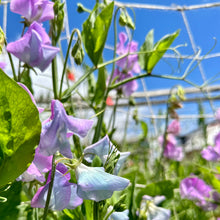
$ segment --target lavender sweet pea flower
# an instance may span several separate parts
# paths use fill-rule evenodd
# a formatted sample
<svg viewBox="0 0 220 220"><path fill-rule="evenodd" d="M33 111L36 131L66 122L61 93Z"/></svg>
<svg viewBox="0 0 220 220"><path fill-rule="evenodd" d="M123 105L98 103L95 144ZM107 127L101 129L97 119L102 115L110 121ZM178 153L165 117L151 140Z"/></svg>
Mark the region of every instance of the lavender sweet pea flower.
<svg viewBox="0 0 220 220"><path fill-rule="evenodd" d="M66 208L69 209L73 209L82 204L83 200L76 194L77 189L77 185L69 182L70 178L70 174L65 174L68 170L65 166L65 165L59 163L56 168L53 187L52 190L51 200L50 201L49 208L53 210L62 210ZM34 196L31 202L31 206L33 207L40 208L44 208L45 206L48 191L50 180L51 182L51 174L50 172L47 182L45 186L39 188L37 192Z"/></svg>
<svg viewBox="0 0 220 220"><path fill-rule="evenodd" d="M42 71L44 71L49 65L53 59L59 51L59 48L58 48L51 46L51 42L45 30L42 26L42 25L36 22L33 22L27 31L22 38L14 42L12 42L7 45L7 51L11 53L22 61L33 67L37 67Z"/></svg>
<svg viewBox="0 0 220 220"><path fill-rule="evenodd" d="M45 178L44 176L39 170L34 163L31 163L31 164L25 172L16 179L18 181L26 182L30 182L36 179L38 181L43 183L44 181L45 183Z"/></svg>
<svg viewBox="0 0 220 220"><path fill-rule="evenodd" d="M122 72L131 72L138 73L142 70L141 69L138 62L138 55L136 54L132 55L130 55L116 62L116 63L122 70ZM129 53L135 52L138 50L138 46L137 42L133 41L129 42L125 47L125 44L128 39L126 33L122 32L120 33L119 34L119 43L117 44L117 48L116 53L119 55L123 55Z"/></svg>
<svg viewBox="0 0 220 220"><path fill-rule="evenodd" d="M129 182L130 181L124 178L106 173L102 167L88 167L84 164L80 164L76 169L77 187L77 194L82 198L88 200L93 200L97 202L103 200L107 199L111 197L114 191L120 191L124 189L128 186Z"/></svg>
<svg viewBox="0 0 220 220"><path fill-rule="evenodd" d="M220 194L213 190L211 186L207 185L203 180L196 177L189 177L184 179L183 179L180 184L180 193L182 198L185 198L194 201L196 205L207 211L213 210L217 208L218 205L214 202L219 202L220 200Z"/></svg>
<svg viewBox="0 0 220 220"><path fill-rule="evenodd" d="M44 110L44 108L38 107L37 106L36 102L32 94L28 88L23 84L19 82L18 83L22 88L26 90L31 98L32 101L38 109L39 113L42 113Z"/></svg>
<svg viewBox="0 0 220 220"><path fill-rule="evenodd" d="M11 0L10 6L10 10L15 13L19 14L26 18L29 23L31 23L34 21L36 21L40 23L46 21L46 20L50 20L54 18L54 12L53 7L54 3L47 0Z"/></svg>
<svg viewBox="0 0 220 220"><path fill-rule="evenodd" d="M146 195L142 197L141 205L140 206L140 210L138 214L140 218L146 219L149 220L167 220L169 219L171 214L170 210L161 207L157 207L156 205L163 201L166 198L163 196L159 196L153 197Z"/></svg>
<svg viewBox="0 0 220 220"><path fill-rule="evenodd" d="M206 148L202 150L201 154L203 158L209 161L219 161L220 159L220 132L215 138L215 147L209 146Z"/></svg>
<svg viewBox="0 0 220 220"><path fill-rule="evenodd" d="M121 89L123 94L128 97L129 96L134 92L137 90L138 86L138 84L136 80L133 80L117 88L120 90ZM113 75L113 80L115 80L115 83L119 82L125 79L133 77L133 74L130 72L125 73L120 71L118 68L116 68Z"/></svg>
<svg viewBox="0 0 220 220"><path fill-rule="evenodd" d="M67 136L69 136L68 131L69 130L73 132L75 134L81 137L85 137L90 129L91 129L93 122L92 120L81 119L75 118L72 116L68 116L62 104L62 103L57 100L52 100L51 105L51 117L43 123L42 131L40 141L39 147L40 151L39 151L42 155L49 156L54 154L58 151L63 155L69 158L72 158L72 154Z"/></svg>
<svg viewBox="0 0 220 220"><path fill-rule="evenodd" d="M92 145L85 148L84 151L84 159L91 163L95 156L95 155L99 156L102 161L102 162L104 165L109 154L116 150L118 156L119 153L120 155L120 157L118 161L114 170L114 174L117 175L121 167L125 161L126 159L130 154L130 152L122 152L118 151L114 145L112 144L107 135L106 136L96 143Z"/></svg>
<svg viewBox="0 0 220 220"><path fill-rule="evenodd" d="M39 153L39 146L37 149L36 147L34 159L33 161L26 171L16 179L17 181L30 182L36 179L36 180L40 182L44 182L45 180L45 178L43 174L42 173L48 172L52 167L52 156L46 157L48 156L44 156Z"/></svg>

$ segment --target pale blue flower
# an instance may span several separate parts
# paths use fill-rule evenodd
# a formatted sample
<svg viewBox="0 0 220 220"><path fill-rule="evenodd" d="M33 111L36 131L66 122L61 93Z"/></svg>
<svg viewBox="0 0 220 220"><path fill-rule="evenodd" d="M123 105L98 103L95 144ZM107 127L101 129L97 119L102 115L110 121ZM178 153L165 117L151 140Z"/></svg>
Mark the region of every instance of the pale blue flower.
<svg viewBox="0 0 220 220"><path fill-rule="evenodd" d="M106 173L102 167L89 167L83 164L81 164L76 168L77 188L77 194L82 198L88 200L93 200L97 202L103 200L107 199L111 197L114 191L120 191L124 189L128 186L129 182L130 181L124 178Z"/></svg>
<svg viewBox="0 0 220 220"><path fill-rule="evenodd" d="M124 163L126 159L130 154L130 152L122 152L118 151L116 147L112 144L107 135L106 136L96 143L92 145L85 148L84 151L84 159L91 163L95 156L95 155L99 156L102 161L102 162L104 165L109 154L116 150L118 156L119 153L120 155L120 157L118 161L114 170L114 174L117 175L121 167Z"/></svg>

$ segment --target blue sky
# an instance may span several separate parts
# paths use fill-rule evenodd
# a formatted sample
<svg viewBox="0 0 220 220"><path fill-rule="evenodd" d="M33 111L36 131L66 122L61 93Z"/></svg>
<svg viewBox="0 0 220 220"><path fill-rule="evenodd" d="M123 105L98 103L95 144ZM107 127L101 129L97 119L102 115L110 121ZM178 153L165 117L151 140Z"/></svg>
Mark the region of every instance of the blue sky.
<svg viewBox="0 0 220 220"><path fill-rule="evenodd" d="M139 48L144 41L145 37L149 30L154 29L155 42L167 34L172 33L178 29L181 30L179 37L174 41L173 46L187 43L187 47L182 47L178 50L184 55L191 55L194 53L180 12L172 11L153 10L141 9L135 9L136 17L136 29L134 32L134 40L139 42ZM210 54L220 52L220 7L194 10L185 12L191 28L195 43L201 50L202 55L206 54L213 46L215 42L213 38L216 38L217 44ZM95 0L82 0L77 1L67 0L70 29L77 28L81 30L82 24L88 16L87 12L80 14L76 11L78 2L82 3L86 8L92 9L95 3ZM175 60L166 58L166 63L162 60L156 67L153 72L156 74L166 74L181 75L185 70L190 61L191 60L184 60L181 64L181 69L178 68L178 62ZM19 23L20 17L19 15L12 13L8 10L7 39L10 42L16 40L21 32L22 28L22 24ZM172 6L172 4L179 5L192 5L209 3L213 3L216 1L200 0L189 1L177 0L174 1L170 0L152 0L126 1L122 0L121 2L162 5ZM177 84L180 84L184 86L190 86L189 84L179 81L168 80L155 78L147 78L145 82L149 90L169 88ZM202 65L206 74L207 79L220 72L220 56L202 61ZM180 110L182 114L197 114L197 104L186 104L184 109ZM202 83L201 75L198 68L197 68L190 74L189 79L198 84ZM111 27L107 41L107 45L113 45L113 28ZM106 61L107 60L112 58L111 51L106 49L105 56ZM205 103L206 113L212 113L209 104ZM220 107L219 102L215 102L214 108ZM0 5L0 15L3 15L3 7ZM118 32L124 31L124 28L118 26ZM156 113L160 107L158 106L154 108ZM167 62L173 66L173 71L167 63ZM2 16L0 16L0 25L2 22ZM140 85L138 90L142 90L142 86ZM130 16L132 12L129 10Z"/></svg>

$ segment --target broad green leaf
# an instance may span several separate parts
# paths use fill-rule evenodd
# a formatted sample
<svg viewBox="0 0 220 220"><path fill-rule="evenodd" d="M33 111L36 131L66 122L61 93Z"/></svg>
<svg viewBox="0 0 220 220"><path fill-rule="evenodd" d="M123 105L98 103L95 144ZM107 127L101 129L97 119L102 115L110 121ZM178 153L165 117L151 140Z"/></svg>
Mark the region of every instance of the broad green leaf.
<svg viewBox="0 0 220 220"><path fill-rule="evenodd" d="M139 54L139 61L141 68L146 70L147 72L147 67L149 58L152 53L151 51L153 51L154 47L154 31L153 29L149 31L145 39L145 41L141 47L140 50L140 52L146 52L148 53Z"/></svg>
<svg viewBox="0 0 220 220"><path fill-rule="evenodd" d="M147 73L151 73L153 69L158 62L162 57L167 50L171 45L175 39L179 34L180 31L178 30L172 34L167 35L165 36L155 44L153 54L152 52L148 60L147 65Z"/></svg>
<svg viewBox="0 0 220 220"><path fill-rule="evenodd" d="M167 180L163 180L165 181L155 182L157 183L152 183L146 186L144 189L140 190L136 198L136 204L140 204L143 195L148 195L153 197L159 195L163 195L168 199L173 198L173 189L178 187L177 184L172 182L173 181Z"/></svg>
<svg viewBox="0 0 220 220"><path fill-rule="evenodd" d="M10 78L0 69L0 186L2 186L13 180L23 173L27 168L28 164L32 162L34 153L34 147L39 144L41 128L41 123L39 119L39 113L36 107L33 103L28 93L14 81Z"/></svg>
<svg viewBox="0 0 220 220"><path fill-rule="evenodd" d="M3 192L1 192L1 196L7 198L7 201L3 203L0 203L0 219L5 220L7 220L18 219L19 209L16 207L20 204L21 200L20 195L22 188L22 183L20 182L15 181L7 191Z"/></svg>
<svg viewBox="0 0 220 220"><path fill-rule="evenodd" d="M112 2L99 12L99 6L97 3L95 6L89 17L83 24L82 38L85 48L86 51L88 55L92 61L94 65L98 64L102 54L107 37L112 18L114 6L114 2Z"/></svg>

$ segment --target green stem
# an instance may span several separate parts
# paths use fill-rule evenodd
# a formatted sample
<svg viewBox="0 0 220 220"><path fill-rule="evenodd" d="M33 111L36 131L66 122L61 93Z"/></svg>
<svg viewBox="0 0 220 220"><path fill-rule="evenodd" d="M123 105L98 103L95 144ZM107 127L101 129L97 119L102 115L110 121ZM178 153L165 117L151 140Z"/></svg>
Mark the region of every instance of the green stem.
<svg viewBox="0 0 220 220"><path fill-rule="evenodd" d="M11 66L14 80L17 81L17 78L14 65L12 57L10 53L8 52L7 52ZM7 42L5 39L5 45L7 48Z"/></svg>
<svg viewBox="0 0 220 220"><path fill-rule="evenodd" d="M58 78L57 67L57 63L56 56L52 61L52 81L53 85L54 99L58 99Z"/></svg>
<svg viewBox="0 0 220 220"><path fill-rule="evenodd" d="M93 220L99 220L99 202L95 202L94 200L93 213Z"/></svg>
<svg viewBox="0 0 220 220"><path fill-rule="evenodd" d="M56 166L55 159L55 155L53 155L52 162L51 178L50 176L51 179L49 185L47 197L45 207L44 209L43 220L46 220L47 215L49 208L50 200L52 192L53 185L54 181Z"/></svg>
<svg viewBox="0 0 220 220"><path fill-rule="evenodd" d="M112 209L105 218L104 220L108 220L108 219L110 216L114 211L114 209Z"/></svg>
<svg viewBox="0 0 220 220"><path fill-rule="evenodd" d="M71 35L68 47L65 58L64 65L62 73L61 81L60 84L59 97L61 100L62 93L62 89L64 77L66 70L67 63L69 55L70 49L72 43L73 37L76 31L78 35L78 39L80 35L80 34L78 29L74 29L71 34Z"/></svg>

